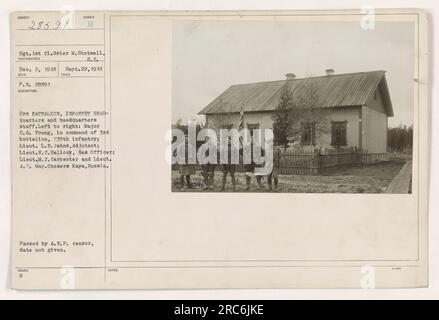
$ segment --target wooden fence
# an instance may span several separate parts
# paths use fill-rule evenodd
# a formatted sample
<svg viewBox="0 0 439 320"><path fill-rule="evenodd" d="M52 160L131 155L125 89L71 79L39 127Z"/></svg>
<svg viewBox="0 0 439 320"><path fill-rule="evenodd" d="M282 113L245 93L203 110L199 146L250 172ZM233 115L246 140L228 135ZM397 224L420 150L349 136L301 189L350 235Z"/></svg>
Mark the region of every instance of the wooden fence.
<svg viewBox="0 0 439 320"><path fill-rule="evenodd" d="M343 149L328 150L324 153L318 150L314 151L282 151L281 154L279 174L290 175L315 175L322 174L338 167L347 166L363 166L383 162L389 160L389 153L370 153L366 150L362 150L354 148L345 148ZM239 164L236 171L244 171L244 166ZM178 169L178 165L173 165L173 169ZM197 170L201 169L199 165L195 165Z"/></svg>
<svg viewBox="0 0 439 320"><path fill-rule="evenodd" d="M331 169L342 166L361 166L390 160L387 153L369 153L365 150L361 150L353 148L344 148L346 149L334 150L328 150L327 152L323 153L319 151L285 151L281 153L281 157L280 174L293 175L314 175L324 173Z"/></svg>

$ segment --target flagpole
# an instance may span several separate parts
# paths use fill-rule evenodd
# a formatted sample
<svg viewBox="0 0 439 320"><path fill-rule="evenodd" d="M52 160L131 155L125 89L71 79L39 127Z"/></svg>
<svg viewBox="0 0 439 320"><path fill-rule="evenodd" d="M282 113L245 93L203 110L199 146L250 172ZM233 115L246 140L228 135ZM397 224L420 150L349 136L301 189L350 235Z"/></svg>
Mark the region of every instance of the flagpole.
<svg viewBox="0 0 439 320"><path fill-rule="evenodd" d="M244 127L244 100L241 105L241 111L239 115L238 130L239 131L241 131ZM242 136L240 136L240 140L242 148L244 148L244 142L242 138Z"/></svg>

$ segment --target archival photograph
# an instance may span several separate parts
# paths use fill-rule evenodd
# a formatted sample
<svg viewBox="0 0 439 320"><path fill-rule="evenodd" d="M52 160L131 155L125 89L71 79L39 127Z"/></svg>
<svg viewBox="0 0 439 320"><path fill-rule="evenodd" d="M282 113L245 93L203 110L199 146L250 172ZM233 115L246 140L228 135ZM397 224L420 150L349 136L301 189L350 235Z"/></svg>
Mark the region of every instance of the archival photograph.
<svg viewBox="0 0 439 320"><path fill-rule="evenodd" d="M69 17L58 11L27 11L10 14L10 104L11 236L9 276L13 290L144 290L177 289L206 291L212 289L425 288L428 284L429 118L428 14L422 9L357 9L347 10L266 11L74 11Z"/></svg>
<svg viewBox="0 0 439 320"><path fill-rule="evenodd" d="M313 193L411 193L412 173L414 89L416 82L414 75L415 35L414 22L395 22L373 21L369 23L325 21L174 21L172 49L173 76L172 87L172 192L258 192Z"/></svg>

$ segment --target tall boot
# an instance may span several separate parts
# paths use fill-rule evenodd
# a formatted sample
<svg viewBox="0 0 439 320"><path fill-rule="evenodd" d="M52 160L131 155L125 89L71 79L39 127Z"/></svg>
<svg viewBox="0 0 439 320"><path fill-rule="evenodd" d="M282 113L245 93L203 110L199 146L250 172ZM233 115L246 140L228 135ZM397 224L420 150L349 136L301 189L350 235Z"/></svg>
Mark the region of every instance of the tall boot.
<svg viewBox="0 0 439 320"><path fill-rule="evenodd" d="M259 175L255 177L257 178L256 179L258 187L260 190L263 189L263 186L261 182L262 177Z"/></svg>
<svg viewBox="0 0 439 320"><path fill-rule="evenodd" d="M213 171L209 173L209 189L212 190L214 189L214 171Z"/></svg>
<svg viewBox="0 0 439 320"><path fill-rule="evenodd" d="M250 188L251 177L247 175L246 176L246 190L249 190Z"/></svg>
<svg viewBox="0 0 439 320"><path fill-rule="evenodd" d="M186 179L187 185L188 188L192 188L191 179L190 180L190 175L186 175Z"/></svg>
<svg viewBox="0 0 439 320"><path fill-rule="evenodd" d="M231 173L231 179L232 183L233 191L236 192L236 187L235 178L235 174L233 173Z"/></svg>
<svg viewBox="0 0 439 320"><path fill-rule="evenodd" d="M272 174L269 174L267 177L268 186L269 190L272 190ZM275 177L274 179L276 179Z"/></svg>
<svg viewBox="0 0 439 320"><path fill-rule="evenodd" d="M278 186L278 178L276 175L274 178L274 186L276 190Z"/></svg>
<svg viewBox="0 0 439 320"><path fill-rule="evenodd" d="M228 173L224 173L223 175L222 182L222 186L220 190L220 191L224 191L225 189L227 174Z"/></svg>
<svg viewBox="0 0 439 320"><path fill-rule="evenodd" d="M208 172L203 172L202 175L203 175L203 179L204 185L203 190L207 190L209 187L209 179Z"/></svg>

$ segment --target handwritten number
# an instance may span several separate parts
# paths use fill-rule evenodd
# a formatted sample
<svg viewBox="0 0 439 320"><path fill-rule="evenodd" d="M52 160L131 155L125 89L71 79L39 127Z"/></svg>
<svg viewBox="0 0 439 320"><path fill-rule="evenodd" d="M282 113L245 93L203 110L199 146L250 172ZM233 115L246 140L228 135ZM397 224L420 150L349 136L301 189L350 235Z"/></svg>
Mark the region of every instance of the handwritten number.
<svg viewBox="0 0 439 320"><path fill-rule="evenodd" d="M29 29L34 30L56 30L63 29L61 30L67 29L68 26L70 21L69 19L66 19L63 26L62 21L63 20L56 20L54 23L54 27L51 28L51 23L53 22L47 21L40 21L36 22L35 20L32 20Z"/></svg>
<svg viewBox="0 0 439 320"><path fill-rule="evenodd" d="M67 19L65 24L63 28L64 29L66 29L69 24L70 20L71 19Z"/></svg>

